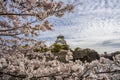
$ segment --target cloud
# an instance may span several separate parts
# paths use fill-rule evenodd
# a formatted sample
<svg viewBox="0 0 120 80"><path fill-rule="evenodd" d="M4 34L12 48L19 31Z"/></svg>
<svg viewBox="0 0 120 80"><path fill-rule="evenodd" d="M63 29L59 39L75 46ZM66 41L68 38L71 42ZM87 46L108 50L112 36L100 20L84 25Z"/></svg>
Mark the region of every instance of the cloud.
<svg viewBox="0 0 120 80"><path fill-rule="evenodd" d="M50 31L41 33L40 37L37 38L41 40L45 40L49 45L53 43L58 35L61 34L65 36L65 38L70 46L73 48L77 47L86 48L92 48L101 53L102 53L105 51L111 52L117 50L119 50L120 44L119 40L120 40L120 4L120 0L81 0L81 1L83 4L75 8L74 13L67 14L61 18L50 17L49 20L50 22L54 24L54 27L55 31Z"/></svg>
<svg viewBox="0 0 120 80"><path fill-rule="evenodd" d="M119 39L115 39L111 40L103 41L100 45L108 47L112 47L119 48L120 47L120 43Z"/></svg>

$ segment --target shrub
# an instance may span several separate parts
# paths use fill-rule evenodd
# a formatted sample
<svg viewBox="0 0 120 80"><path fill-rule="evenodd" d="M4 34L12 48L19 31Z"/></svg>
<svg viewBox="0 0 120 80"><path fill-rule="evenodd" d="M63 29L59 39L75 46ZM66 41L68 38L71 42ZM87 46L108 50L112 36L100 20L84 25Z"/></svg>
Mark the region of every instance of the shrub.
<svg viewBox="0 0 120 80"><path fill-rule="evenodd" d="M24 47L24 49L29 47L29 45L27 44L21 46L23 49Z"/></svg>
<svg viewBox="0 0 120 80"><path fill-rule="evenodd" d="M120 51L115 51L117 52L111 53L111 56L115 56L119 54L120 54Z"/></svg>
<svg viewBox="0 0 120 80"><path fill-rule="evenodd" d="M74 51L78 51L82 49L78 47L74 49Z"/></svg>
<svg viewBox="0 0 120 80"><path fill-rule="evenodd" d="M78 48L76 48L74 52L73 50L73 61L78 60L82 60L80 61L86 62L84 61L90 62L96 59L99 59L100 58L99 54L95 51L87 48L88 49L78 50Z"/></svg>
<svg viewBox="0 0 120 80"><path fill-rule="evenodd" d="M54 44L52 50L51 48L51 52L60 52L58 51L62 50L62 46L58 44Z"/></svg>
<svg viewBox="0 0 120 80"><path fill-rule="evenodd" d="M113 56L114 58L115 56L120 54L120 51L116 51L116 52L109 54L108 55L106 51L103 55L100 56L106 58L107 58L111 60L113 60Z"/></svg>
<svg viewBox="0 0 120 80"><path fill-rule="evenodd" d="M36 47L32 50L35 52L47 52L49 49L45 47L40 47L42 48Z"/></svg>

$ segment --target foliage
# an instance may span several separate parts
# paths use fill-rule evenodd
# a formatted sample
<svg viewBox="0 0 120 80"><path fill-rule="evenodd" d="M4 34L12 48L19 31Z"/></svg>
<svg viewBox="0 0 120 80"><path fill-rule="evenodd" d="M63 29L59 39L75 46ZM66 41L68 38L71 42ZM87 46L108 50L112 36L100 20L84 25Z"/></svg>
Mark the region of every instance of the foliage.
<svg viewBox="0 0 120 80"><path fill-rule="evenodd" d="M99 54L95 51L90 49L84 49L83 52L87 55L87 59L85 59L89 62L94 61L92 60L99 59L100 58Z"/></svg>
<svg viewBox="0 0 120 80"><path fill-rule="evenodd" d="M53 47L51 50L51 52L60 52L62 50L69 50L69 46L68 45L64 45L56 44L56 43L52 45Z"/></svg>
<svg viewBox="0 0 120 80"><path fill-rule="evenodd" d="M22 44L22 48L28 48L30 46L27 44L23 45Z"/></svg>
<svg viewBox="0 0 120 80"><path fill-rule="evenodd" d="M51 48L51 52L60 52L58 51L62 50L62 46L59 44L54 44L52 50Z"/></svg>
<svg viewBox="0 0 120 80"><path fill-rule="evenodd" d="M49 50L45 44L43 43L45 42L39 41L41 42L37 42L34 46L33 44L34 48L33 51L36 52L47 52ZM23 49L26 49L30 47L30 45L29 44L26 44L21 46Z"/></svg>
<svg viewBox="0 0 120 80"><path fill-rule="evenodd" d="M32 50L35 52L47 52L48 50L49 49L45 47L39 48L40 47L36 47Z"/></svg>
<svg viewBox="0 0 120 80"><path fill-rule="evenodd" d="M32 50L35 52L40 52L41 50L41 49L37 47Z"/></svg>
<svg viewBox="0 0 120 80"><path fill-rule="evenodd" d="M82 49L78 47L77 46L74 50L74 51L78 51Z"/></svg>
<svg viewBox="0 0 120 80"><path fill-rule="evenodd" d="M83 49L83 50L78 48L77 47L73 53L73 56L74 60L73 58L74 61L78 59L84 62L86 62L84 61L90 62L96 59L99 59L100 58L99 54L95 51L87 48L88 49Z"/></svg>
<svg viewBox="0 0 120 80"><path fill-rule="evenodd" d="M116 51L116 52L108 54L106 51L105 53L100 56L103 57L107 58L111 60L115 60L114 59L115 56L120 54L120 51Z"/></svg>
<svg viewBox="0 0 120 80"><path fill-rule="evenodd" d="M119 54L120 54L120 51L115 51L117 52L111 53L111 56L115 56Z"/></svg>

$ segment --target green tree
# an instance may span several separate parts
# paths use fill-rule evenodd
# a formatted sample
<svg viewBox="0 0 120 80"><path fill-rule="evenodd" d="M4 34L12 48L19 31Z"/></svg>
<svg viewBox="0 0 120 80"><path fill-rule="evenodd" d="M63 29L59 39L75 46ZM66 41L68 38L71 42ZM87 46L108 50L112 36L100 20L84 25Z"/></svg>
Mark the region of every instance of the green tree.
<svg viewBox="0 0 120 80"><path fill-rule="evenodd" d="M96 59L99 59L100 57L98 53L94 50L88 48L86 49L80 49L76 48L74 52L73 50L73 59L74 61L78 59L84 62L85 61L90 62ZM76 49L77 49L77 50L76 51Z"/></svg>

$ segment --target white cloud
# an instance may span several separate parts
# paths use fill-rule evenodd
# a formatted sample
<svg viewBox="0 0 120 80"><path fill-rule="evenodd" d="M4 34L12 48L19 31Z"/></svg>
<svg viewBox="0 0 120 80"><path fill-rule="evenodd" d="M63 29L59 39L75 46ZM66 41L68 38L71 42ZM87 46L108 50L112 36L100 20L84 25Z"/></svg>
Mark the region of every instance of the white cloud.
<svg viewBox="0 0 120 80"><path fill-rule="evenodd" d="M99 52L102 53L105 51L111 52L117 50L119 50L118 46L120 47L117 43L119 43L120 38L119 34L120 35L120 0L82 0L80 1L84 3L83 4L76 8L73 14L68 14L63 17L64 18L59 19L54 17L49 19L51 20L50 21L55 24L55 31L51 32L47 32L41 33L40 37L38 38L43 39L49 44L53 43L57 35L61 34L65 36L68 43L71 47L78 47L76 46L83 48L90 48L94 49ZM111 43L106 46L104 45L100 45L106 41L109 41L110 39Z"/></svg>

